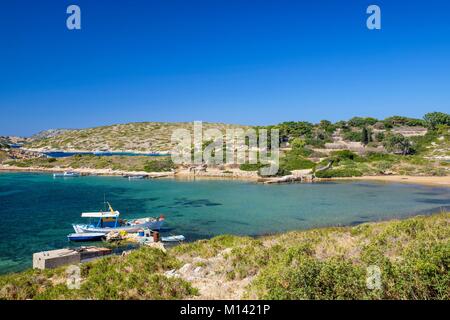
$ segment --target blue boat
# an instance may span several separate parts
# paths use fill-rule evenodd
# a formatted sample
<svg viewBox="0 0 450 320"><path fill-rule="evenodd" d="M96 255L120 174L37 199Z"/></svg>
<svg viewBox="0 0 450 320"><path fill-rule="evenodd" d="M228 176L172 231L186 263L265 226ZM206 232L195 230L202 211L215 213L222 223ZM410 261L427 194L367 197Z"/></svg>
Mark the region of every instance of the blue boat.
<svg viewBox="0 0 450 320"><path fill-rule="evenodd" d="M110 212L92 212L82 213L81 217L95 219L94 223L82 224L73 224L73 227L76 233L101 233L106 234L112 231L124 231L132 233L137 232L143 229L160 230L161 227L165 220L164 216L162 215L158 218L151 217L135 219L130 221L119 219L120 211L115 211L108 202L106 202L109 208Z"/></svg>
<svg viewBox="0 0 450 320"><path fill-rule="evenodd" d="M72 233L74 234L69 234L67 237L69 241L79 242L90 241L98 241L102 240L105 236L105 234L103 233Z"/></svg>

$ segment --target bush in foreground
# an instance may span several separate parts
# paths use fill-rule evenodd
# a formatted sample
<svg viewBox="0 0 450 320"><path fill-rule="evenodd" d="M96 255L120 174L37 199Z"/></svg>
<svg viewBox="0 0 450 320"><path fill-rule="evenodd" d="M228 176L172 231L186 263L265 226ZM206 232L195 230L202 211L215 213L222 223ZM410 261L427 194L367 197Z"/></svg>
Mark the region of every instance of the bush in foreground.
<svg viewBox="0 0 450 320"><path fill-rule="evenodd" d="M200 293L182 278L167 278L163 271L180 268L183 264L201 261L202 268L207 268L221 257L216 269L209 270L202 276L201 283L219 281L225 287L233 287L241 280L249 285L241 288L245 291L244 298L267 299L450 299L450 212L428 216L420 216L403 220L361 224L355 227L334 227L292 232L256 238L227 235L180 245L171 249L167 253L146 247L139 249L124 257L110 257L97 260L82 266L82 279L81 288L77 290L68 290L65 284L66 278L65 268L41 271L35 270L0 277L0 299L177 299L190 298ZM374 266L380 269L379 287L369 288L366 281L370 275L368 268Z"/></svg>
<svg viewBox="0 0 450 320"><path fill-rule="evenodd" d="M54 270L34 270L0 277L0 299L134 299L179 299L196 294L196 290L187 282L178 278L167 278L162 273L166 270L172 269L180 266L180 262L173 256L165 254L161 250L144 247L124 257L120 256L111 256L81 265L81 274L82 280L80 289L68 289L66 284L67 276L65 267Z"/></svg>

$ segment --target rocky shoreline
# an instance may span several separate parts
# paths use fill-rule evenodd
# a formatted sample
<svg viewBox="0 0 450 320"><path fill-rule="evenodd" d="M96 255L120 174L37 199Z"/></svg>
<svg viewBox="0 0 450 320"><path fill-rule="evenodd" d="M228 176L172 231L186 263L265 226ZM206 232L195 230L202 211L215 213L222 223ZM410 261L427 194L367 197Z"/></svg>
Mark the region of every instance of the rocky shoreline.
<svg viewBox="0 0 450 320"><path fill-rule="evenodd" d="M450 187L450 176L415 176L387 175L337 178L315 178L311 173L302 172L306 170L299 170L288 176L271 178L264 178L257 175L257 172L251 171L244 171L235 169L226 172L216 169L210 169L203 171L193 173L186 169L182 170L166 172L125 171L124 170L102 169L80 168L76 169L72 168L54 168L32 167L21 167L6 165L0 165L0 171L21 172L35 172L58 173L66 171L73 171L85 175L119 176L134 175L144 175L150 178L198 179L223 179L248 181L268 184L296 182L304 182L308 183L328 181L348 181L352 180L373 181L396 183L405 183L444 187Z"/></svg>
<svg viewBox="0 0 450 320"><path fill-rule="evenodd" d="M6 165L0 165L0 171L21 172L38 172L55 173L59 173L67 171L71 171L79 173L82 175L95 175L114 176L137 175L144 175L152 178L169 177L174 175L174 172L156 172L134 171L130 171L107 169L100 169L80 168L76 169L70 168L54 168L32 167L21 167Z"/></svg>
<svg viewBox="0 0 450 320"><path fill-rule="evenodd" d="M107 153L129 153L146 155L149 154L157 154L163 156L163 155L167 156L170 155L169 151L165 150L146 151L126 150L94 150L88 149L90 150L72 149L58 149L36 148L20 148L23 150L31 152L42 153L55 153L59 152L74 153L93 153L97 152L102 153L102 152Z"/></svg>

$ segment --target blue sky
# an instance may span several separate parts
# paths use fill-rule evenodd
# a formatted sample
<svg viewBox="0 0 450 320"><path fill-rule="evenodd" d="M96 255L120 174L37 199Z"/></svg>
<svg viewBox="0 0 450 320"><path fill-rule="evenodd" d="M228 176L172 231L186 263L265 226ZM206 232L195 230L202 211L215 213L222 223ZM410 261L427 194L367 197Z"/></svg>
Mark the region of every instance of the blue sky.
<svg viewBox="0 0 450 320"><path fill-rule="evenodd" d="M450 2L443 0L413 1L317 0L313 1L215 0L118 0L26 1L2 1L0 8L0 135L28 135L47 128L79 128L136 121L188 121L197 120L247 124L272 124L284 121L346 120L354 115L384 117L396 114L418 117L431 110L450 112ZM378 4L382 11L382 31L371 31L366 28L366 9L369 4ZM82 14L82 30L70 31L66 28L66 9L69 4L79 4Z"/></svg>

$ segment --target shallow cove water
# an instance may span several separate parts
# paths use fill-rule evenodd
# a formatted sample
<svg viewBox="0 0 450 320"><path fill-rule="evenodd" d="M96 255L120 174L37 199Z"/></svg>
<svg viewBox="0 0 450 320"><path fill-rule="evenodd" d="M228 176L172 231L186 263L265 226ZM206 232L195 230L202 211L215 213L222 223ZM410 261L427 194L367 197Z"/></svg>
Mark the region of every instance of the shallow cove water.
<svg viewBox="0 0 450 320"><path fill-rule="evenodd" d="M441 211L450 206L450 189L406 184L354 181L304 184L263 185L250 182L219 180L203 180L191 181L167 179L130 181L120 177L103 177L55 178L50 174L28 173L0 173L0 273L19 271L31 266L33 252L70 246L65 236L73 231L71 223L84 222L80 217L81 212L102 210L104 196L125 219L164 214L166 218L165 234L184 234L188 241L227 233L241 235L259 235L292 230L334 225L349 225Z"/></svg>

